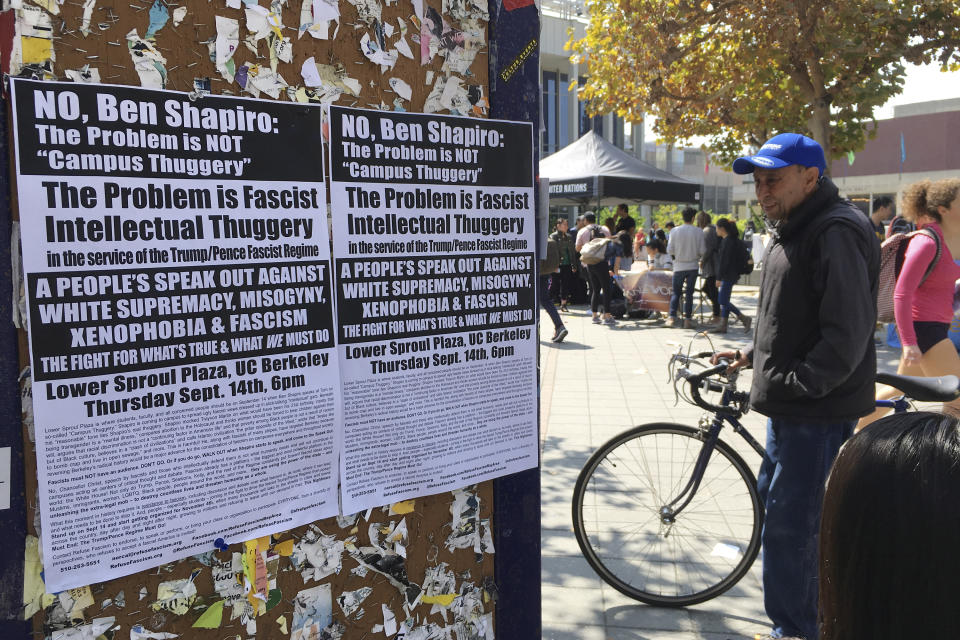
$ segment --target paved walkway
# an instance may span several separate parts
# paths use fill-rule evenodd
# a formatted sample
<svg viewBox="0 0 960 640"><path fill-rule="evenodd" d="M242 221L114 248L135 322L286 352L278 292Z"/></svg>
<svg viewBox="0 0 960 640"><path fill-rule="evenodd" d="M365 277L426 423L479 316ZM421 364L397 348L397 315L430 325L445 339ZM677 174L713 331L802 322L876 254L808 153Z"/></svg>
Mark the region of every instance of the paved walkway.
<svg viewBox="0 0 960 640"><path fill-rule="evenodd" d="M681 401L674 406L673 386L667 383L666 361L678 345L694 339L695 331L669 328L646 321L624 319L615 328L592 324L588 308L579 305L563 316L570 334L560 346L549 342L553 324L543 312L541 408L542 418L542 603L543 638L547 640L743 640L768 630L759 577L759 560L739 584L719 598L685 609L656 608L631 600L602 582L582 557L572 531L571 496L576 477L589 455L610 437L631 426L652 421L668 421L694 425L704 411ZM712 337L717 348L743 348L750 338L739 324L728 335ZM737 449L756 473L761 460L741 439L726 428L723 438ZM734 302L750 316L754 313L756 288L735 289ZM751 412L742 421L755 438L764 443L765 417ZM887 350L881 353L881 368L889 370L897 355ZM694 351L710 349L705 339L698 336ZM742 376L740 389L748 389L751 371Z"/></svg>

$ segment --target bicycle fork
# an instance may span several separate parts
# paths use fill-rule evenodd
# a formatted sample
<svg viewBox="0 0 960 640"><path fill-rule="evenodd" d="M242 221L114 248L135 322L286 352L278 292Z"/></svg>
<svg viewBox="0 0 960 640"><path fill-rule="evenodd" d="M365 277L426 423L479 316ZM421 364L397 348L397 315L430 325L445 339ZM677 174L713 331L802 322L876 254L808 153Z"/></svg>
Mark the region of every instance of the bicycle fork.
<svg viewBox="0 0 960 640"><path fill-rule="evenodd" d="M661 523L667 526L664 537L668 537L672 526L676 521L676 516L688 506L696 494L705 471L713 452L721 430L723 421L722 417L715 416L709 428L700 432L703 443L694 466L692 474L678 496L671 502L661 507L659 512Z"/></svg>

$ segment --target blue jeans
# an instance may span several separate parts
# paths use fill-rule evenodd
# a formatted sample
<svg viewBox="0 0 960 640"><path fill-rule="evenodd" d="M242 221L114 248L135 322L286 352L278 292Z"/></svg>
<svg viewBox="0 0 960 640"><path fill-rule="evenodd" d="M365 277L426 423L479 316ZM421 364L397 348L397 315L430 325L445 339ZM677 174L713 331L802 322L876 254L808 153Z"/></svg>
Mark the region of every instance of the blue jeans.
<svg viewBox="0 0 960 640"><path fill-rule="evenodd" d="M686 271L677 271L673 272L672 292L669 309L669 314L672 318L676 318L678 314L679 303L681 294L684 294L684 301L683 316L686 318L692 318L693 306L693 297L698 271L696 270L690 270Z"/></svg>
<svg viewBox="0 0 960 640"><path fill-rule="evenodd" d="M767 509L762 534L762 577L765 609L773 624L774 637L793 636L814 640L818 637L817 625L818 597L818 537L824 485L834 459L843 443L852 435L855 421L839 422L809 422L772 418L768 420L766 455L757 479L760 496Z"/></svg>
<svg viewBox="0 0 960 640"><path fill-rule="evenodd" d="M731 280L725 280L720 283L719 295L720 315L723 318L728 318L731 312L738 316L742 315L740 310L730 302L733 287L736 281Z"/></svg>
<svg viewBox="0 0 960 640"><path fill-rule="evenodd" d="M549 291L549 285L550 275L539 275L539 301L540 305L548 314L553 322L555 330L556 331L563 327L563 323L552 301Z"/></svg>

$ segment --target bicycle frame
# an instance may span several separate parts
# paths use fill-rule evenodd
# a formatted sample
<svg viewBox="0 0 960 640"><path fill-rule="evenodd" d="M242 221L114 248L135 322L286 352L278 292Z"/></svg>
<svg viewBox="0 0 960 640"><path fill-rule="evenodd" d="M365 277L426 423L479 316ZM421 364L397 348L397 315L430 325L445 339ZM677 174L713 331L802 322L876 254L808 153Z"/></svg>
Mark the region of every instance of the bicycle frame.
<svg viewBox="0 0 960 640"><path fill-rule="evenodd" d="M661 508L660 513L661 520L668 524L672 524L675 517L689 505L698 490L706 468L714 449L724 422L729 423L735 433L739 434L760 456L766 459L766 453L764 447L752 436L735 416L727 415L717 412L714 416L709 428L702 432L704 445L700 451L691 476L686 485L674 500ZM724 390L721 400L721 406L729 406L733 393L729 390ZM674 507L677 503L683 501L679 506Z"/></svg>

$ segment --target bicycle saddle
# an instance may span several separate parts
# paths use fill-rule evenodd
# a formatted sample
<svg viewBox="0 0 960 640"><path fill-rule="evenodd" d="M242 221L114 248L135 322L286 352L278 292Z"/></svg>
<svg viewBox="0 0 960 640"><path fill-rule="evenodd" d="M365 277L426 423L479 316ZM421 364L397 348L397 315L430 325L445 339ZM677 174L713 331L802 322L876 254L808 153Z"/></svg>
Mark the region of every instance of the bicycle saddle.
<svg viewBox="0 0 960 640"><path fill-rule="evenodd" d="M875 378L877 382L891 386L903 392L912 399L923 402L947 402L960 397L960 378L953 375L937 377L923 377L905 376L887 373L878 373Z"/></svg>

